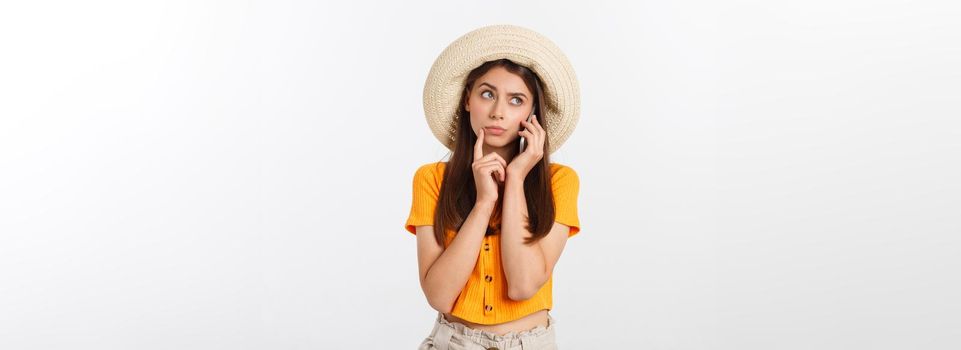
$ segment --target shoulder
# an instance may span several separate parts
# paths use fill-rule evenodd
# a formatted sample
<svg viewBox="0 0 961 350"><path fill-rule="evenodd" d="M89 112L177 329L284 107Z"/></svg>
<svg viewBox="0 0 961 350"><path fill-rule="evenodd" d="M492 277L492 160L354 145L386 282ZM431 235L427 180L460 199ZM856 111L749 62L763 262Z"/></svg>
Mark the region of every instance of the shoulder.
<svg viewBox="0 0 961 350"><path fill-rule="evenodd" d="M415 174L415 178L425 178L435 180L442 178L447 162L432 162L421 165L416 169Z"/></svg>
<svg viewBox="0 0 961 350"><path fill-rule="evenodd" d="M577 174L575 170L570 166L564 164L558 163L550 163L550 171L552 178L570 177L577 178Z"/></svg>
<svg viewBox="0 0 961 350"><path fill-rule="evenodd" d="M576 193L580 187L578 174L573 168L565 164L551 163L551 180L550 180L552 189L555 194L562 193Z"/></svg>

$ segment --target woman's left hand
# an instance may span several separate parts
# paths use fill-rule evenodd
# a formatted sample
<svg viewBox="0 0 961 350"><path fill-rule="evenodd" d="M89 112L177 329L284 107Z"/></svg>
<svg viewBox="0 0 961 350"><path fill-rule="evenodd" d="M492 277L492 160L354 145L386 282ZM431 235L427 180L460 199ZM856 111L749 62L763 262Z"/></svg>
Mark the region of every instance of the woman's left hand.
<svg viewBox="0 0 961 350"><path fill-rule="evenodd" d="M521 125L526 129L519 132L519 135L526 138L526 143L525 150L514 157L508 165L506 173L511 176L517 176L521 179L524 179L533 167L543 158L544 152L544 144L546 137L546 131L539 123L537 115L533 115L532 122L521 121Z"/></svg>

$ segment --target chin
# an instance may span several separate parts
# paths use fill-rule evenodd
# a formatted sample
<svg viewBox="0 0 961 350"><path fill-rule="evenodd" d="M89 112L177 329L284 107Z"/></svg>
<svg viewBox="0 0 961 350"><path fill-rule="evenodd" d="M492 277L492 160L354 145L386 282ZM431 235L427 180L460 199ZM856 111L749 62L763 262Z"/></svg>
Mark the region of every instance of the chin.
<svg viewBox="0 0 961 350"><path fill-rule="evenodd" d="M506 141L499 141L491 143L487 143L488 145L493 147L502 148L510 146L516 143L515 140L510 140Z"/></svg>

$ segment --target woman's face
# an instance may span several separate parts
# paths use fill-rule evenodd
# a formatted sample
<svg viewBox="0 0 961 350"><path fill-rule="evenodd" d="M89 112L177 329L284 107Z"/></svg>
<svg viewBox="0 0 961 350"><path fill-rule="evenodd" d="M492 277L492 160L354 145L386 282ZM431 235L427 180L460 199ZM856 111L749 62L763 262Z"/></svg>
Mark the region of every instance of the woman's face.
<svg viewBox="0 0 961 350"><path fill-rule="evenodd" d="M493 147L499 148L510 144L519 137L518 133L522 127L521 122L525 120L532 110L533 106L532 94L527 87L522 78L508 71L502 67L494 67L475 81L470 88L470 94L465 107L469 112L471 125L476 135L481 128L485 128L485 143ZM492 130L492 127L499 127L505 129L502 131Z"/></svg>

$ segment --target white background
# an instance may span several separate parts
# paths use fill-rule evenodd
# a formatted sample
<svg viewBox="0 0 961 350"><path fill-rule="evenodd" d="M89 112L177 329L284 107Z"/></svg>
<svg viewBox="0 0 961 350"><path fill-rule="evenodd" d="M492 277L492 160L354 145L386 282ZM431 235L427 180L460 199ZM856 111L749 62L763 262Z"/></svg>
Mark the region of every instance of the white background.
<svg viewBox="0 0 961 350"><path fill-rule="evenodd" d="M410 207L411 179L418 165L443 159L447 151L427 130L420 96L429 66L447 44L467 31L487 24L516 23L547 35L567 53L581 82L583 111L577 129L551 160L574 167L581 179L579 203L582 232L570 240L555 271L553 312L562 349L958 349L961 339L961 7L948 1L808 1L534 2L257 2L5 1L0 12L0 349L413 349L429 334L435 318L418 285L414 237L402 229Z"/></svg>

